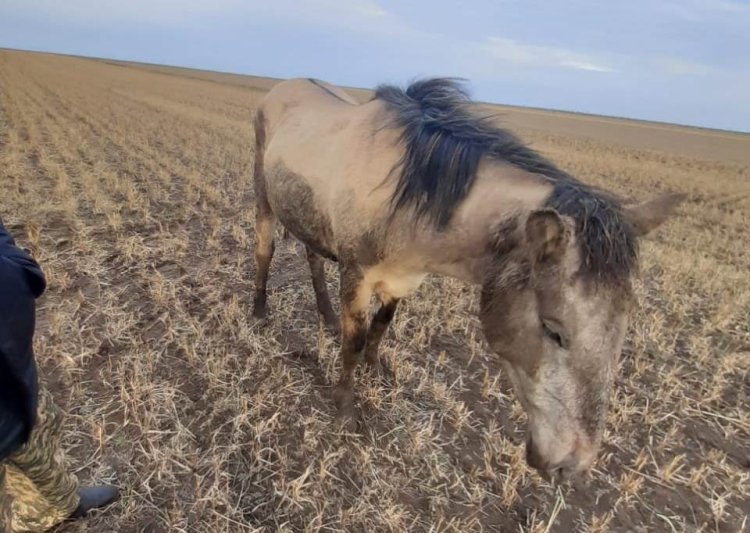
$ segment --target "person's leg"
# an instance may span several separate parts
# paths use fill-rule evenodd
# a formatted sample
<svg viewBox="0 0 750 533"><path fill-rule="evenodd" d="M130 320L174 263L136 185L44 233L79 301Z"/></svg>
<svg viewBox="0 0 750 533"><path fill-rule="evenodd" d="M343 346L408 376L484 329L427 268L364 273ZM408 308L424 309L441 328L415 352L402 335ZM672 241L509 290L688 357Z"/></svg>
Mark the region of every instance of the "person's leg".
<svg viewBox="0 0 750 533"><path fill-rule="evenodd" d="M5 489L5 483L6 469L4 461L0 461L0 532L5 533L11 531L12 513L12 501L10 496Z"/></svg>
<svg viewBox="0 0 750 533"><path fill-rule="evenodd" d="M6 490L12 500L12 524L11 531L45 531L68 518L83 516L89 509L105 505L113 500L117 495L116 488L108 486L92 487L79 490L79 484L77 478L67 470L62 461L59 445L62 416L47 390L40 386L38 419L29 440L23 447L8 458L6 466Z"/></svg>
<svg viewBox="0 0 750 533"><path fill-rule="evenodd" d="M61 412L53 402L49 394L44 388L40 387L38 415L37 422L27 443L7 460L6 488L12 499L12 531L45 531L69 517L78 506L78 479L65 468L60 455L59 443L62 420Z"/></svg>

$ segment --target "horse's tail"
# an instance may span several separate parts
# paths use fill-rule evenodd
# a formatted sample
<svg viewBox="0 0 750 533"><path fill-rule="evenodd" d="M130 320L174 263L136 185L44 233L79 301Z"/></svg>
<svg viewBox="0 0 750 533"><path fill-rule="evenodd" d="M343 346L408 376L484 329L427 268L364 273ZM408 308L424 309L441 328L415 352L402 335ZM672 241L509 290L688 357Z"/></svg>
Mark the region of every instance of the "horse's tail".
<svg viewBox="0 0 750 533"><path fill-rule="evenodd" d="M255 147L254 177L256 200L260 201L262 197L266 197L264 173L264 157L266 141L266 121L264 112L261 106L256 111L254 119Z"/></svg>
<svg viewBox="0 0 750 533"><path fill-rule="evenodd" d="M266 143L267 127L268 126L262 106L256 111L254 119L255 143L254 178L254 187L255 191L257 215L261 218L272 216L270 206L267 195L267 186L264 171L264 159ZM288 239L290 235L288 230L285 226L282 230L282 239Z"/></svg>

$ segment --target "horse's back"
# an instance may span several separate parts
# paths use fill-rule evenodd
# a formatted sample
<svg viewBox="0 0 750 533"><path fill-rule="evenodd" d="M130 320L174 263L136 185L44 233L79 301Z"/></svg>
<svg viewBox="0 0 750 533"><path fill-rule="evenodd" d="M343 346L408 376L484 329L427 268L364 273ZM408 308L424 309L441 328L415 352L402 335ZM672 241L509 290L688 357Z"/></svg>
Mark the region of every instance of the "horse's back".
<svg viewBox="0 0 750 533"><path fill-rule="evenodd" d="M317 80L297 78L284 81L274 86L263 99L259 108L269 129L269 134L273 132L290 114L294 115L300 112L309 112L313 110L327 111L332 108L357 105L356 101L341 89Z"/></svg>
<svg viewBox="0 0 750 533"><path fill-rule="evenodd" d="M341 90L321 82L296 79L283 82L270 91L261 107L268 128L265 152L265 170L269 202L276 216L296 236L324 255L337 255L336 243L372 224L373 218L386 215L384 206L390 193L382 185L396 162L395 139L393 131L378 131L378 117L383 105L377 101L355 106Z"/></svg>

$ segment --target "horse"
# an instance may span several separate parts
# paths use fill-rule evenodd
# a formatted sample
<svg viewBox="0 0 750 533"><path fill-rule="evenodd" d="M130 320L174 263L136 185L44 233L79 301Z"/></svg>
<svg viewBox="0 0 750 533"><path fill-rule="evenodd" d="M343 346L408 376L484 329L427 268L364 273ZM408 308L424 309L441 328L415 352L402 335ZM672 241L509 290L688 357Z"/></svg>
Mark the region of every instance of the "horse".
<svg viewBox="0 0 750 533"><path fill-rule="evenodd" d="M267 317L267 283L277 222L305 245L318 311L326 326L341 333L341 374L333 392L338 420L346 430L355 430L353 371L360 357L376 372L381 369L377 348L401 300L418 287L427 274L450 276L482 287L478 315L488 347L497 354L527 415L526 460L547 480L563 480L592 468L602 439L609 399L633 301L632 278L638 270L638 239L661 224L674 212L684 195L668 194L628 207L612 194L579 181L477 111L462 83L452 78L418 80L404 89L389 85L378 86L371 100L360 104L343 90L320 80L296 79L280 82L264 97L255 114L255 129L256 273L253 315ZM340 322L332 308L324 277L324 258L337 261L340 280ZM371 297L379 304L370 319Z"/></svg>

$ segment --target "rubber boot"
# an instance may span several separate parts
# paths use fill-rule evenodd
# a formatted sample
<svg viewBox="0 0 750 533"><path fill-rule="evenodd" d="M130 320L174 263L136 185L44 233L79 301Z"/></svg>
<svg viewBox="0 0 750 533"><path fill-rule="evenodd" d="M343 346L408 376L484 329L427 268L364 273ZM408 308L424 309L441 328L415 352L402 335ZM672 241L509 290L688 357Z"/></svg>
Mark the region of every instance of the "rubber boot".
<svg viewBox="0 0 750 533"><path fill-rule="evenodd" d="M75 519L85 516L90 509L100 508L114 501L118 496L119 492L116 487L109 485L100 485L98 486L86 487L79 489L79 502L78 506L69 518Z"/></svg>

